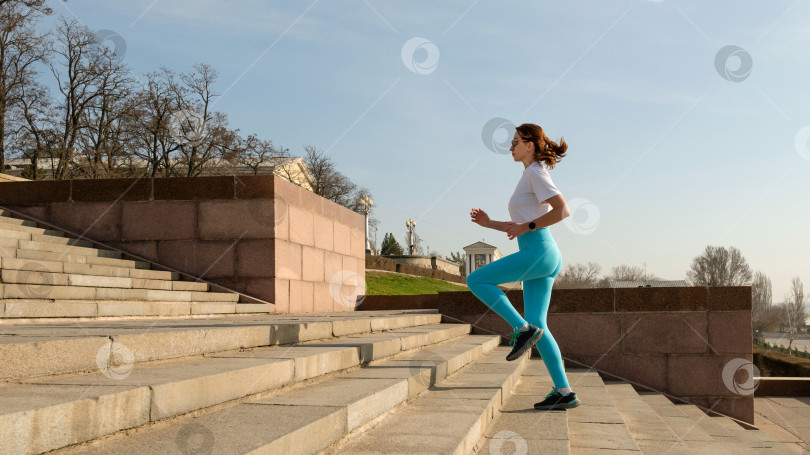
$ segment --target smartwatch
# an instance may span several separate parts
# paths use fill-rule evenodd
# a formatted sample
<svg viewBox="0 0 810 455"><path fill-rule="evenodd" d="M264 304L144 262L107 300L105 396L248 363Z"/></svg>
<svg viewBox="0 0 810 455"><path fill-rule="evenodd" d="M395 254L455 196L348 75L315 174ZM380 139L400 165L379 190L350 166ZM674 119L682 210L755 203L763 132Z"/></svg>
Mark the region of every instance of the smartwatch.
<svg viewBox="0 0 810 455"><path fill-rule="evenodd" d="M530 230L535 230L536 226L536 225L533 221L531 222L530 222L528 226Z"/></svg>

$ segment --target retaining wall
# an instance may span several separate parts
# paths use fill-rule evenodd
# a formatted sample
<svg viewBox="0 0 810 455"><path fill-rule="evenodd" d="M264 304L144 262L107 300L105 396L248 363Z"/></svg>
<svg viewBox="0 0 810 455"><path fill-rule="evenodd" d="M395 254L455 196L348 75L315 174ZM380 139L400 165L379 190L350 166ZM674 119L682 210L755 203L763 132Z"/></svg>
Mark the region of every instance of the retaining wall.
<svg viewBox="0 0 810 455"><path fill-rule="evenodd" d="M548 317L548 325L559 345L568 366L596 368L605 376L629 381L642 388L648 388L753 424L753 395L742 390L746 380L745 373L731 363L735 358L750 363L753 359L751 315L751 287L738 287L702 287L567 289L553 290ZM438 308L445 322L463 322L472 324L474 333L502 335L505 344L512 329L470 292L461 291L415 296L409 301L402 296L365 296L359 310L406 308ZM506 294L517 310L523 315L523 292L509 290Z"/></svg>
<svg viewBox="0 0 810 455"><path fill-rule="evenodd" d="M276 313L344 311L354 311L358 290L365 287L364 216L273 175L255 176L216 176L204 177L5 182L0 185L0 205L73 234L119 249L132 255L273 303Z"/></svg>

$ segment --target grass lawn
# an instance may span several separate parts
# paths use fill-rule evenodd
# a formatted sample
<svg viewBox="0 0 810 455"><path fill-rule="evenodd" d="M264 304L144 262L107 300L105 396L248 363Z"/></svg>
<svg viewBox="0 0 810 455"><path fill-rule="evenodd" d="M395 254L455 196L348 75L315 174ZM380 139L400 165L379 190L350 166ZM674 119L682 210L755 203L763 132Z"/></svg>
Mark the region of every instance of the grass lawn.
<svg viewBox="0 0 810 455"><path fill-rule="evenodd" d="M405 275L366 272L366 295L404 295L427 294L437 293L440 291L468 291L467 286L456 285L448 282L427 277L417 277Z"/></svg>

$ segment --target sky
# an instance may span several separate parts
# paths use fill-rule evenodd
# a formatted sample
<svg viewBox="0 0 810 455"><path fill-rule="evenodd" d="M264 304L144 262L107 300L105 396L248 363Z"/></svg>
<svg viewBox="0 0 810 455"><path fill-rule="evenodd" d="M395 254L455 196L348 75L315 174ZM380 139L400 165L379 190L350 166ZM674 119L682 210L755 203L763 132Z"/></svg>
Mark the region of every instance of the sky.
<svg viewBox="0 0 810 455"><path fill-rule="evenodd" d="M500 146L513 135L514 124L538 123L553 140L566 139L568 155L549 173L571 209L572 216L550 228L566 264L597 262L605 273L617 265L640 266L663 279L684 280L691 261L709 245L739 248L753 271L761 271L772 279L774 302L782 302L795 275L810 287L810 205L810 90L806 87L810 66L810 3L797 1L590 1L542 2L478 0L435 2L364 0L353 1L73 0L66 2L50 0L55 13L43 26L52 26L60 15L79 20L117 49L136 76L165 66L179 72L189 72L195 63L208 63L218 70L216 110L227 113L232 128L267 139L301 157L307 144L326 152L341 173L372 192L379 244L387 231L404 245L405 223L411 217L425 245L445 256L479 240L496 246L504 256L518 251L517 241L471 222L470 208L481 208L497 221L509 221L507 203L525 167Z"/></svg>

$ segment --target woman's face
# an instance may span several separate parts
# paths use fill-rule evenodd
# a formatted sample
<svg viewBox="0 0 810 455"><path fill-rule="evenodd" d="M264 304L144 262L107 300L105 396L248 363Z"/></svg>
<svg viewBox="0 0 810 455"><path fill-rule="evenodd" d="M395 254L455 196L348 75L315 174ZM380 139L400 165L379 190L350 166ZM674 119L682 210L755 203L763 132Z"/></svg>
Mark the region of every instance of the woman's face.
<svg viewBox="0 0 810 455"><path fill-rule="evenodd" d="M515 133L512 142L513 145L510 148L514 161L520 161L526 163L527 160L531 160L531 158L533 151L533 145L531 141L524 141L516 131Z"/></svg>

